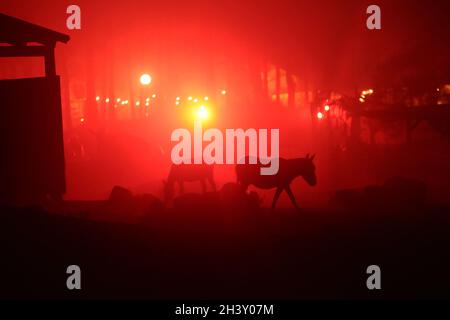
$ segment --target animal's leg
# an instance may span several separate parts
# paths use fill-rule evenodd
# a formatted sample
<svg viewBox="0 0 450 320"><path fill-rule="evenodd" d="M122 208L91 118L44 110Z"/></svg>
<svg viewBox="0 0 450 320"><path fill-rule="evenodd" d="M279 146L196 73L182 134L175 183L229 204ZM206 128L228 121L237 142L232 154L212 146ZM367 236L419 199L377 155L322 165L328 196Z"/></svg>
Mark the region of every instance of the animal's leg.
<svg viewBox="0 0 450 320"><path fill-rule="evenodd" d="M275 209L276 204L283 190L283 188L282 187L278 187L276 190L273 200L271 210L274 211Z"/></svg>
<svg viewBox="0 0 450 320"><path fill-rule="evenodd" d="M201 180L202 192L205 193L206 193L207 189L206 183L205 179L201 179L200 182Z"/></svg>
<svg viewBox="0 0 450 320"><path fill-rule="evenodd" d="M215 181L214 181L213 177L208 177L209 184L211 185L213 191L216 192L217 188L216 187Z"/></svg>
<svg viewBox="0 0 450 320"><path fill-rule="evenodd" d="M183 181L178 181L179 186L179 190L180 194L183 194L184 192L184 185Z"/></svg>
<svg viewBox="0 0 450 320"><path fill-rule="evenodd" d="M294 195L289 185L285 188L285 189L290 199L294 206L297 210L301 210L300 209L297 203Z"/></svg>

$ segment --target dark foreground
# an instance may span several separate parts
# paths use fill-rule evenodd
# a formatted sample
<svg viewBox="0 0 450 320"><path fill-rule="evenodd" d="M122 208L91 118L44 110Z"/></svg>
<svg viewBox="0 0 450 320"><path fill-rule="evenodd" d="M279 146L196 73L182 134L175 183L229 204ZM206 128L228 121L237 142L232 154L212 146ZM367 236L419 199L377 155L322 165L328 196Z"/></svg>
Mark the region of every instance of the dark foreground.
<svg viewBox="0 0 450 320"><path fill-rule="evenodd" d="M2 261L0 266L1 298L134 298L157 299L232 299L375 298L450 298L449 221L449 207L427 207L419 209L387 209L305 210L299 213L292 210L278 210L274 215L265 209L250 211L230 208L221 210L170 210L149 216L136 225L87 220L83 217L73 217L50 214L39 208L2 208L0 228ZM69 291L66 287L66 267L73 264L80 265L82 272L82 291ZM382 291L369 291L366 287L366 268L373 264L380 265L382 274Z"/></svg>

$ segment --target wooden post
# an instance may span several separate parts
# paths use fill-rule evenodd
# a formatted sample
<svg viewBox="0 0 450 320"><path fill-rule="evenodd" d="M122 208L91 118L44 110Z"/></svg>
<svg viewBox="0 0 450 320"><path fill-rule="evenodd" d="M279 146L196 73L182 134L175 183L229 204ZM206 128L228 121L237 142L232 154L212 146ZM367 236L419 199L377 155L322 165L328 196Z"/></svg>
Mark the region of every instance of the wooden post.
<svg viewBox="0 0 450 320"><path fill-rule="evenodd" d="M45 61L45 71L46 77L51 77L56 76L55 54L54 52L56 43L53 43L46 46Z"/></svg>

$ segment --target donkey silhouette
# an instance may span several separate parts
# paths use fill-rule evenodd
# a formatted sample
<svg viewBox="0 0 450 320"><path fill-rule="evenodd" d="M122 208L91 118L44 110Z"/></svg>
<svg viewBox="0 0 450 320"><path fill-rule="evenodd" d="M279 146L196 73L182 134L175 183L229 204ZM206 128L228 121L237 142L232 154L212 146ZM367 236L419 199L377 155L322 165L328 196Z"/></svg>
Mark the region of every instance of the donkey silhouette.
<svg viewBox="0 0 450 320"><path fill-rule="evenodd" d="M317 183L314 161L315 155L310 156L308 153L305 158L286 159L280 158L279 161L279 172L275 175L261 175L260 170L263 165L258 160L258 164L249 164L249 157L246 157L244 164L240 164L236 165L237 181L246 191L249 185L253 185L258 188L263 189L269 189L276 188L276 190L272 203L271 209L274 210L277 202L282 192L286 191L291 201L296 209L299 210L296 200L290 186L291 182L297 177L301 176L310 186L315 186Z"/></svg>
<svg viewBox="0 0 450 320"><path fill-rule="evenodd" d="M168 175L167 180L163 180L164 188L164 197L166 202L170 202L175 194L174 186L176 182L179 187L179 192L180 194L184 193L184 182L192 182L199 181L201 184L203 193L207 192L207 186L206 181L208 181L213 191L216 191L216 185L213 176L213 166L205 164L180 164L178 165L172 164Z"/></svg>

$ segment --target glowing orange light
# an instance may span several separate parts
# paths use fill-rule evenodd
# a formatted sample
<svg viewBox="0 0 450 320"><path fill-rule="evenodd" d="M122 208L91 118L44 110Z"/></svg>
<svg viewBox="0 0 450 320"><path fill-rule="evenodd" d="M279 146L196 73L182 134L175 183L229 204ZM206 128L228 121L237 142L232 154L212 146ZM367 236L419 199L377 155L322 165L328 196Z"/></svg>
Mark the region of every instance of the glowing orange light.
<svg viewBox="0 0 450 320"><path fill-rule="evenodd" d="M116 101L119 102L122 100L119 98L118 97Z"/></svg>
<svg viewBox="0 0 450 320"><path fill-rule="evenodd" d="M97 96L96 99L96 101L100 101L100 96Z"/></svg>
<svg viewBox="0 0 450 320"><path fill-rule="evenodd" d="M227 91L226 90L222 90L221 93L222 95L226 95L227 93Z"/></svg>
<svg viewBox="0 0 450 320"><path fill-rule="evenodd" d="M191 97L190 95L188 98L188 101L192 101L193 99L192 95Z"/></svg>
<svg viewBox="0 0 450 320"><path fill-rule="evenodd" d="M206 95L204 98L205 101L208 101L209 99L208 95L207 97Z"/></svg>
<svg viewBox="0 0 450 320"><path fill-rule="evenodd" d="M175 104L178 105L181 103L178 101L176 101Z"/></svg>
<svg viewBox="0 0 450 320"><path fill-rule="evenodd" d="M197 98L196 97L193 101L195 102L193 103L196 103L200 100Z"/></svg>
<svg viewBox="0 0 450 320"><path fill-rule="evenodd" d="M142 74L140 78L140 83L143 85L149 85L151 83L152 79L150 75L148 74Z"/></svg>
<svg viewBox="0 0 450 320"><path fill-rule="evenodd" d="M138 101L134 104L137 106L140 106L140 101Z"/></svg>
<svg viewBox="0 0 450 320"><path fill-rule="evenodd" d="M325 111L329 111L330 110L330 106L329 105L325 105L324 109Z"/></svg>
<svg viewBox="0 0 450 320"><path fill-rule="evenodd" d="M149 102L146 102L145 106L146 104L147 108L149 106Z"/></svg>
<svg viewBox="0 0 450 320"><path fill-rule="evenodd" d="M319 119L323 119L324 116L322 112L318 112L317 114L317 118Z"/></svg>
<svg viewBox="0 0 450 320"><path fill-rule="evenodd" d="M364 98L360 97L359 100L362 104L363 103L365 102Z"/></svg>
<svg viewBox="0 0 450 320"><path fill-rule="evenodd" d="M83 119L82 117L80 120L81 123L84 123L85 121L84 117Z"/></svg>
<svg viewBox="0 0 450 320"><path fill-rule="evenodd" d="M110 101L109 97L108 99L107 97L105 100L106 103L109 103Z"/></svg>
<svg viewBox="0 0 450 320"><path fill-rule="evenodd" d="M150 100L151 99L147 97L146 100L146 102L149 102Z"/></svg>
<svg viewBox="0 0 450 320"><path fill-rule="evenodd" d="M154 99L158 96L155 94L153 94L152 97Z"/></svg>

